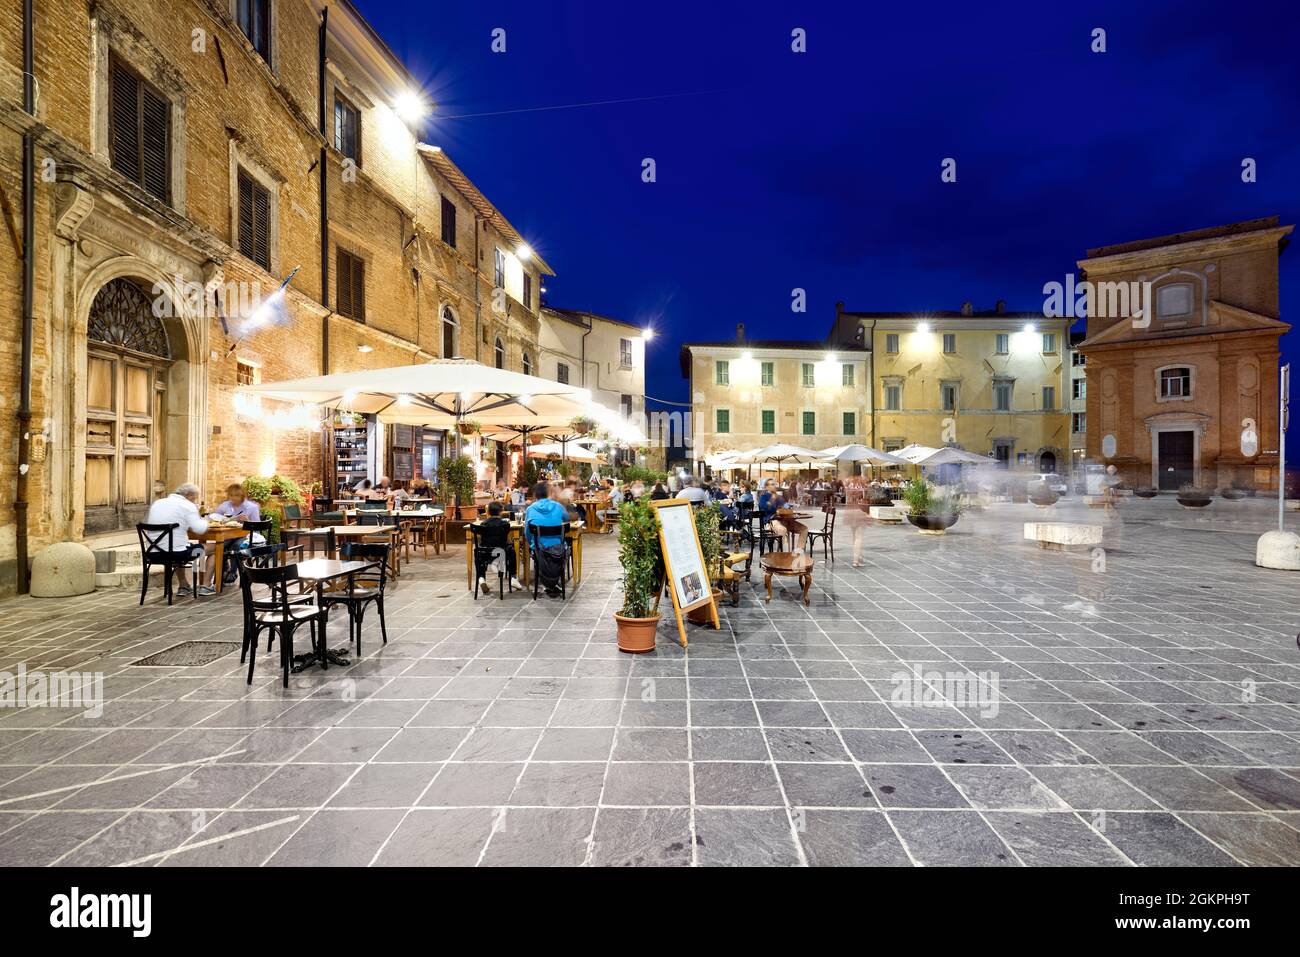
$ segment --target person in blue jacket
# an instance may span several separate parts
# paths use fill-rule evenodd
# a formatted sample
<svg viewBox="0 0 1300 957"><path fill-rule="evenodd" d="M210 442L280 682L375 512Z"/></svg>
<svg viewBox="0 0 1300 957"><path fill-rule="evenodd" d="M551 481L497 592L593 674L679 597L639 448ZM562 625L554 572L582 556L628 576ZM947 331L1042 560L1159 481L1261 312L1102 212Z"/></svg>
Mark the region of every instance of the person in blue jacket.
<svg viewBox="0 0 1300 957"><path fill-rule="evenodd" d="M532 493L534 501L525 511L525 521L527 525L558 526L570 521L563 505L551 498L548 485L543 481L534 486ZM543 547L562 543L562 537L558 534L537 536L530 527L528 533L531 541L539 538Z"/></svg>
<svg viewBox="0 0 1300 957"><path fill-rule="evenodd" d="M766 522L775 516L776 512L784 503L781 497L774 487L771 479L764 482L764 488L758 497L756 507L762 515L762 520Z"/></svg>

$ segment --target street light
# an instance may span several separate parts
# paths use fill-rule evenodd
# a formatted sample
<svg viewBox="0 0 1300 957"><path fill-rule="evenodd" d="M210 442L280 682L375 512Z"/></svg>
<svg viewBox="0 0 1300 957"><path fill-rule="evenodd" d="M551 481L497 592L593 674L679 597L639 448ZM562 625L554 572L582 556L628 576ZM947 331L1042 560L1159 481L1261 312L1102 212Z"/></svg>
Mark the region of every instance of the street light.
<svg viewBox="0 0 1300 957"><path fill-rule="evenodd" d="M656 334L654 329L651 327L646 327L642 333L642 339L646 342L652 341Z"/></svg>
<svg viewBox="0 0 1300 957"><path fill-rule="evenodd" d="M413 90L404 90L394 100L393 107L398 116L406 122L414 123L427 117L429 113L429 106L420 93Z"/></svg>

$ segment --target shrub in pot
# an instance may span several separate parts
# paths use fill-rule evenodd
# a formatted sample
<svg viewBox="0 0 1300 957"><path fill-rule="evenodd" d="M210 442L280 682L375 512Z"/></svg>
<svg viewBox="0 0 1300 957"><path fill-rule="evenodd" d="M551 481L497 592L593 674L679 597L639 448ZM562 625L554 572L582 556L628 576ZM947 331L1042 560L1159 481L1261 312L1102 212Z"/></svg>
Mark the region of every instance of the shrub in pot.
<svg viewBox="0 0 1300 957"><path fill-rule="evenodd" d="M616 614L618 647L623 652L642 653L654 650L657 626L661 616L653 606L662 582L662 559L659 541L659 522L656 510L645 500L626 500L619 506L619 530L620 562L624 570L623 581L624 596L622 608Z"/></svg>
<svg viewBox="0 0 1300 957"><path fill-rule="evenodd" d="M907 517L909 522L924 534L942 535L957 521L965 506L958 493L945 490L936 490L926 479L919 479L908 483L903 494L908 507Z"/></svg>
<svg viewBox="0 0 1300 957"><path fill-rule="evenodd" d="M475 470L473 462L468 456L449 456L441 460L438 467L439 481L448 504L455 502L459 519L471 520L477 517L478 509L474 502L474 491L476 480Z"/></svg>
<svg viewBox="0 0 1300 957"><path fill-rule="evenodd" d="M1201 488L1189 483L1181 486L1177 493L1177 501L1186 508L1202 508L1208 506L1212 499L1212 493L1209 489Z"/></svg>
<svg viewBox="0 0 1300 957"><path fill-rule="evenodd" d="M583 416L573 418L570 423L570 427L577 435L586 435L594 429L596 423L593 419Z"/></svg>

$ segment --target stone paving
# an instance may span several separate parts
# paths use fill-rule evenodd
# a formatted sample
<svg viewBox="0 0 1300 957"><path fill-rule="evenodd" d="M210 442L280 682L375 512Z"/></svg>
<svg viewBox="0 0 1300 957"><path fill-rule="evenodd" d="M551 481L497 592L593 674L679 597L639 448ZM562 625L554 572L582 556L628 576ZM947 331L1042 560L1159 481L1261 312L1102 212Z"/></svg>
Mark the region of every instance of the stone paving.
<svg viewBox="0 0 1300 957"><path fill-rule="evenodd" d="M370 615L364 656L349 667L306 671L281 688L275 655L262 654L249 687L235 652L203 667L141 667L132 662L186 639L240 641L239 595L141 607L126 589L61 601L24 599L0 603L0 669L102 671L106 702L98 718L69 708L0 709L0 863L11 865L514 865L1297 865L1300 861L1300 575L1254 568L1253 541L1271 518L1266 501L1219 502L1197 515L1164 500L1125 503L1116 519L1071 503L1057 506L1055 518L1107 522L1104 552L1047 552L1020 540L1021 522L1045 518L1030 506L1004 505L965 515L946 537L922 536L909 526L868 528L863 569L850 568L847 532L832 563L817 562L810 608L799 603L793 581L777 580L768 605L757 573L736 608L724 606L722 632L691 627L689 652L666 622L655 654L633 658L616 651L612 613L620 604L614 539L588 537L584 581L568 601L469 596L461 551L413 563L390 593L388 646ZM335 620L330 646L346 643L346 624Z"/></svg>

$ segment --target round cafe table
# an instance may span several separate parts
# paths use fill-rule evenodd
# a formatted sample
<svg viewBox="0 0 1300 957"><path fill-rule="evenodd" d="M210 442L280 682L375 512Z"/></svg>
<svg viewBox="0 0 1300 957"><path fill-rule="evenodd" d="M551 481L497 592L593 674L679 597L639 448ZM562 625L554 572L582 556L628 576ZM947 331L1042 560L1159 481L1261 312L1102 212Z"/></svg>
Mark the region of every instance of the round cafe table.
<svg viewBox="0 0 1300 957"><path fill-rule="evenodd" d="M769 552L761 557L760 562L763 571L767 596L766 601L770 602L772 598L772 576L797 578L802 590L802 598L805 605L810 603L809 592L812 582L813 561L806 555L798 555L788 552Z"/></svg>

